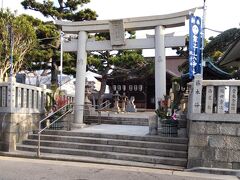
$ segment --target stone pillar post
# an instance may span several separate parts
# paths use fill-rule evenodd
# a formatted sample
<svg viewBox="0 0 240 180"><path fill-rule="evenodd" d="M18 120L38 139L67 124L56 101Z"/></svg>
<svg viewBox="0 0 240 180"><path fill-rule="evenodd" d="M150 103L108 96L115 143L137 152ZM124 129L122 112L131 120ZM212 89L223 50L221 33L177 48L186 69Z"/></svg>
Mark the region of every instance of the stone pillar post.
<svg viewBox="0 0 240 180"><path fill-rule="evenodd" d="M10 77L8 80L7 96L7 104L8 112L13 113L15 110L15 103L16 97L15 99L16 93L16 81L15 77Z"/></svg>
<svg viewBox="0 0 240 180"><path fill-rule="evenodd" d="M200 74L196 74L198 75L195 75L193 83L193 93L192 100L191 104L192 103L190 108L192 109L191 112L194 113L201 113L202 92L202 75Z"/></svg>
<svg viewBox="0 0 240 180"><path fill-rule="evenodd" d="M80 33L79 31L78 42L77 61L76 75L75 94L75 105L74 109L75 109L74 113L75 115L74 122L74 126L81 127L84 125L83 122L84 106L85 88L85 84L86 64L87 58L86 45L87 39L88 37L86 32L82 31Z"/></svg>
<svg viewBox="0 0 240 180"><path fill-rule="evenodd" d="M158 26L156 27L155 28L155 107L157 110L158 106L158 102L159 100L164 98L164 95L166 95L166 60L165 53L164 34L164 27L162 26Z"/></svg>
<svg viewBox="0 0 240 180"><path fill-rule="evenodd" d="M41 111L40 112L44 113L45 115L46 111L45 107L48 106L47 102L48 104L47 99L47 95L46 91L47 87L45 84L41 84L40 87L42 88L41 103Z"/></svg>

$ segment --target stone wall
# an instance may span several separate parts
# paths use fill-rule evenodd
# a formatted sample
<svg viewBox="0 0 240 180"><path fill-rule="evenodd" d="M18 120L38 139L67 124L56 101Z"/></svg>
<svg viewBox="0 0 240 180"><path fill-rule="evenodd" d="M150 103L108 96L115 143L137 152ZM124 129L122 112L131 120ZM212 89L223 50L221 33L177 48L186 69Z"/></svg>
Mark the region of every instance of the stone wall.
<svg viewBox="0 0 240 180"><path fill-rule="evenodd" d="M188 168L199 167L224 168L235 169L240 169L240 122L218 122L196 121L190 121L189 138L188 161Z"/></svg>
<svg viewBox="0 0 240 180"><path fill-rule="evenodd" d="M8 113L0 113L0 150L3 151L11 151L16 150L16 143L21 142L22 140L27 138L27 135L35 129L38 129L38 122L41 118L40 114L20 114L14 113L16 114Z"/></svg>

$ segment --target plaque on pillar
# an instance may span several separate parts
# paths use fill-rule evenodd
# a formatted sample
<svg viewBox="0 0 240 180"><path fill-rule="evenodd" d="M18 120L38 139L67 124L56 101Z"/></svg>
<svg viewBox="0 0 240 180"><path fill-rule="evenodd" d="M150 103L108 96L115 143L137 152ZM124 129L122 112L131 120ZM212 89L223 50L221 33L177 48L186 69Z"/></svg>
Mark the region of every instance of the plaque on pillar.
<svg viewBox="0 0 240 180"><path fill-rule="evenodd" d="M213 102L214 88L213 86L207 86L206 91L206 97L205 112L211 114L212 114L213 110Z"/></svg>
<svg viewBox="0 0 240 180"><path fill-rule="evenodd" d="M109 21L109 25L110 35L111 45L114 46L118 46L125 45L125 35L124 24L122 19L118 20L115 20Z"/></svg>
<svg viewBox="0 0 240 180"><path fill-rule="evenodd" d="M225 94L225 86L219 86L218 89L218 99L217 103L218 101L217 109L217 113L222 114L224 113L224 104L225 100L224 102Z"/></svg>
<svg viewBox="0 0 240 180"><path fill-rule="evenodd" d="M42 95L40 91L37 91L38 93L37 92L38 96L38 106L37 104L39 111L41 108L41 99Z"/></svg>
<svg viewBox="0 0 240 180"><path fill-rule="evenodd" d="M21 102L22 97L21 88L17 87L19 88L15 88L17 89L17 107L20 108L22 104L22 100Z"/></svg>
<svg viewBox="0 0 240 180"><path fill-rule="evenodd" d="M33 108L36 109L37 107L37 91L33 91L34 94L33 99L34 103L33 104Z"/></svg>
<svg viewBox="0 0 240 180"><path fill-rule="evenodd" d="M7 106L10 110L12 112L14 111L16 98L16 87L14 82L10 79L9 80L9 81L7 89Z"/></svg>
<svg viewBox="0 0 240 180"><path fill-rule="evenodd" d="M2 107L7 107L7 87L2 87L2 95L1 93L2 97Z"/></svg>
<svg viewBox="0 0 240 180"><path fill-rule="evenodd" d="M28 92L28 108L33 108L32 101L33 101L32 96L32 90L29 89Z"/></svg>
<svg viewBox="0 0 240 180"><path fill-rule="evenodd" d="M238 90L237 86L230 86L229 93L230 91L229 102L229 113L232 114L236 114L237 112L237 98Z"/></svg>
<svg viewBox="0 0 240 180"><path fill-rule="evenodd" d="M25 87L23 90L23 107L26 108L27 106L27 89Z"/></svg>
<svg viewBox="0 0 240 180"><path fill-rule="evenodd" d="M201 105L202 89L202 79L201 75L196 75L194 79L193 90L193 101L194 103L192 109L193 107L193 113L201 113Z"/></svg>

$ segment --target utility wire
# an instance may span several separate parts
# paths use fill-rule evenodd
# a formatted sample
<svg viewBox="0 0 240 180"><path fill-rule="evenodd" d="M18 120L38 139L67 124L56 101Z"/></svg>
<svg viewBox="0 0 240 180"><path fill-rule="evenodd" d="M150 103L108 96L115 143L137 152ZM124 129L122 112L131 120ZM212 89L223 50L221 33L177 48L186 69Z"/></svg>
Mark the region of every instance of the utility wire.
<svg viewBox="0 0 240 180"><path fill-rule="evenodd" d="M204 29L206 29L214 32L221 33L224 31L215 30L210 28L205 27Z"/></svg>

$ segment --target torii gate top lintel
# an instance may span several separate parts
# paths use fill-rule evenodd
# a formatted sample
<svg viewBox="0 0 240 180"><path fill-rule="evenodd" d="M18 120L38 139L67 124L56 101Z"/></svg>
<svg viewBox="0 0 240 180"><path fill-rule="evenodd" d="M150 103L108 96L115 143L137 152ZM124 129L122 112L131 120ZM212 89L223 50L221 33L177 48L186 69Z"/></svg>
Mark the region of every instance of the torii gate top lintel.
<svg viewBox="0 0 240 180"><path fill-rule="evenodd" d="M154 29L155 27L160 25L165 27L166 28L177 27L186 25L185 24L185 20L188 19L190 11L191 12L195 12L196 8L195 8L183 11L164 15L149 16L141 17L136 17L132 18L118 19L123 21L125 30L139 30ZM84 21L78 21L74 22L60 21L59 20L55 21L56 24L62 26L62 31L66 33L77 33L80 31L85 31L90 33L103 32L108 32L109 30L109 23L112 21L116 21L116 19L114 20L106 20Z"/></svg>

